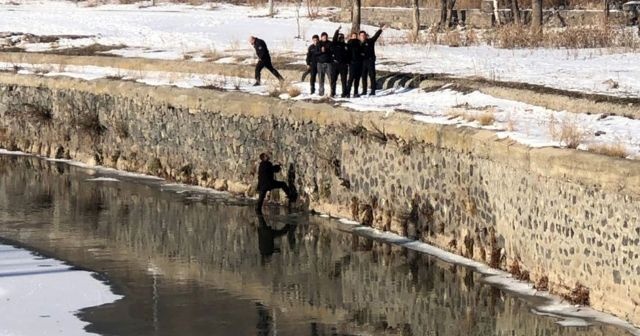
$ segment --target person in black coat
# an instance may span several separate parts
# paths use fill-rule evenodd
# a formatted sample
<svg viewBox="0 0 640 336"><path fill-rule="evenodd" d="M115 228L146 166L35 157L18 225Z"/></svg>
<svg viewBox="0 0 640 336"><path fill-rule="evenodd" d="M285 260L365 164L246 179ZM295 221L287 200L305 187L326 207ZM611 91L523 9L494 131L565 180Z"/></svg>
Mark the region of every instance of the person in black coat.
<svg viewBox="0 0 640 336"><path fill-rule="evenodd" d="M325 88L324 87L325 76L329 79L330 83L332 78L331 71L333 63L333 56L331 43L328 39L328 34L324 31L321 35L321 39L318 45L317 51L317 55L319 82L319 87L318 94L323 97Z"/></svg>
<svg viewBox="0 0 640 336"><path fill-rule="evenodd" d="M263 68L267 68L278 80L283 81L284 79L277 70L273 67L269 51L265 42L257 37L251 36L249 40L250 44L254 47L257 56L259 60L256 65L255 72L255 82L254 86L257 86L261 84L261 72Z"/></svg>
<svg viewBox="0 0 640 336"><path fill-rule="evenodd" d="M383 25L374 35L373 37L369 37L365 31L360 31L359 36L362 48L361 53L363 59L362 82L363 95L365 95L367 90L367 79L369 79L371 83L371 88L370 95L375 95L376 85L376 79L375 64L376 60L375 49L375 44L384 29L386 29L386 25Z"/></svg>
<svg viewBox="0 0 640 336"><path fill-rule="evenodd" d="M347 44L347 48L350 56L349 73L347 87L347 97L350 93L353 87L353 97L356 98L360 96L358 90L361 77L362 73L362 61L361 43L356 33L352 33L350 39Z"/></svg>
<svg viewBox="0 0 640 336"><path fill-rule="evenodd" d="M285 182L280 181L276 181L274 175L276 173L281 171L281 166L271 163L269 154L265 153L260 153L260 160L261 160L258 171L258 184L257 189L259 193L258 202L256 208L256 212L261 213L264 200L268 192L275 189L282 189L285 193L290 202L295 202L296 196Z"/></svg>
<svg viewBox="0 0 640 336"><path fill-rule="evenodd" d="M310 94L315 94L315 85L317 74L317 57L318 51L317 49L319 41L319 35L313 35L312 40L312 44L308 47L308 51L306 57L306 62L307 68L302 76L302 81L304 81L306 76L310 74Z"/></svg>
<svg viewBox="0 0 640 336"><path fill-rule="evenodd" d="M331 97L335 96L338 76L340 76L342 86L341 97L345 98L348 97L347 82L347 77L350 60L350 56L345 39L344 34L339 33L341 28L340 26L335 32L332 40L333 64L332 69L331 92Z"/></svg>

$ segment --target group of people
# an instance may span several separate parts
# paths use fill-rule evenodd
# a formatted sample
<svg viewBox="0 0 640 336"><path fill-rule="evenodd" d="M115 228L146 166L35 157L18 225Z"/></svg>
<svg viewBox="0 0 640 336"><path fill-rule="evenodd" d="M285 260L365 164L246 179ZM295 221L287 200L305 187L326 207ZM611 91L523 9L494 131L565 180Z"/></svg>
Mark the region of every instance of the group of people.
<svg viewBox="0 0 640 336"><path fill-rule="evenodd" d="M312 37L312 43L308 48L306 59L307 70L303 75L303 79L310 74L310 94L315 94L317 77L319 85L318 94L323 97L325 93L325 78L329 79L331 97L335 97L338 78L340 79L342 89L341 94L342 98L355 97L368 94L366 89L370 88L369 95L375 95L376 87L376 72L375 67L376 61L375 44L387 25L383 25L373 36L369 36L365 31L351 33L349 40L345 42L345 35L340 32L341 26L336 30L331 41L326 32ZM255 69L255 86L261 85L261 72L264 67L282 82L284 77L272 66L271 58L266 43L257 37L251 36L249 42L254 48L259 60ZM358 87L362 80L362 89L361 94Z"/></svg>
<svg viewBox="0 0 640 336"><path fill-rule="evenodd" d="M329 79L330 87L330 96L335 98L338 77L340 77L342 90L341 97L348 98L353 90L352 98L367 94L368 79L370 83L370 95L375 95L376 85L376 77L375 64L376 60L375 49L375 44L386 26L382 26L373 36L369 36L365 31L351 33L349 41L345 41L345 35L340 33L341 27L336 30L331 41L328 40L328 35L325 31L319 36L315 34L312 38L312 43L308 48L306 59L307 69L303 77L310 73L310 93L315 94L315 86L317 77L319 76L318 94L324 97L325 77ZM362 94L358 91L360 80L362 81Z"/></svg>

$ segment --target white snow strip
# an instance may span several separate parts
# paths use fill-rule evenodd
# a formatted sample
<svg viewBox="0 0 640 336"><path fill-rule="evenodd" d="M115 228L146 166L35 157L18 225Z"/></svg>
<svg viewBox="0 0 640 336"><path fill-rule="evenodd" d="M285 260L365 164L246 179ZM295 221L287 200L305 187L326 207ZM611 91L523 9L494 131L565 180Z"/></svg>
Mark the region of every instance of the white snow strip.
<svg viewBox="0 0 640 336"><path fill-rule="evenodd" d="M111 292L110 287L94 278L91 272L71 269L69 265L57 260L38 256L26 250L3 244L0 244L3 262L0 266L0 319L0 335L19 335L23 336L49 334L72 335L90 335L83 329L87 324L79 319L74 315L81 309L113 302L123 297Z"/></svg>
<svg viewBox="0 0 640 336"><path fill-rule="evenodd" d="M460 265L474 269L478 273L486 276L482 279L486 282L522 296L534 296L546 299L546 303L535 307L534 312L543 315L555 316L560 319L557 323L564 326L585 326L597 322L616 326L625 329L635 336L640 336L640 329L621 319L585 306L577 306L569 304L558 297L545 292L538 292L533 288L532 284L514 279L509 273L496 269L491 268L487 265L452 253L422 242L414 240L389 232L384 232L368 227L358 225L353 231L360 234L420 252L428 254L446 262ZM345 223L348 221L340 221Z"/></svg>
<svg viewBox="0 0 640 336"><path fill-rule="evenodd" d="M578 149L587 151L590 147L603 145L624 147L628 159L640 159L640 121L619 116L607 116L604 111L598 114L589 114L550 110L546 108L515 101L497 98L477 91L465 93L449 89L446 85L439 90L428 92L418 89L408 89L404 88L381 90L374 96L347 99L341 98L335 99L334 103L357 111L368 112L384 112L386 117L398 111L413 113L416 121L434 124L453 125L491 130L496 132L497 139L509 139L531 147L566 147L566 143L560 141L559 136L564 125L570 125L583 135ZM0 69L12 69L15 65L21 68L20 73L26 74L39 73L59 68L45 75L66 76L88 80L108 77L134 79L138 82L155 86L173 86L181 88L207 87L220 90L234 91L267 96L276 84L253 86L253 79L230 76L156 71L137 71L108 67L67 65L62 72L59 65L43 65L0 63ZM301 94L292 99L286 92L278 96L282 99L305 100L318 100L323 98L316 95L310 95L307 83L293 82L292 86L297 87ZM475 120L485 114L489 115L496 121L484 126ZM466 116L453 115L450 111L465 111ZM338 88L338 95L342 94Z"/></svg>
<svg viewBox="0 0 640 336"><path fill-rule="evenodd" d="M95 178L85 180L87 181L94 182L119 182L119 180L115 178L105 177L99 177Z"/></svg>

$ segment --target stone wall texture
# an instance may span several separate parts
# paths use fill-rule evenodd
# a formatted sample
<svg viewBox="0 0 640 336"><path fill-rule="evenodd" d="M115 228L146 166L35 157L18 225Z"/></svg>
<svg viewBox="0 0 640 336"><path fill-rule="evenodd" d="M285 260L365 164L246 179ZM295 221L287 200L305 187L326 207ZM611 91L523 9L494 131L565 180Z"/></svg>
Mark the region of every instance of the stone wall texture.
<svg viewBox="0 0 640 336"><path fill-rule="evenodd" d="M285 164L283 180L292 180L302 197L297 206L351 218L371 226L421 240L502 269L526 271L532 282L549 284L549 290L564 295L581 286L588 288L591 305L640 325L640 163L571 150L550 148L534 150L507 140L498 140L492 132L415 122L409 115L355 112L325 104L289 101L233 92L146 86L141 84L103 80L87 82L77 80L0 74L0 147L162 176L168 179L254 196L256 158L261 151L273 151L274 161Z"/></svg>

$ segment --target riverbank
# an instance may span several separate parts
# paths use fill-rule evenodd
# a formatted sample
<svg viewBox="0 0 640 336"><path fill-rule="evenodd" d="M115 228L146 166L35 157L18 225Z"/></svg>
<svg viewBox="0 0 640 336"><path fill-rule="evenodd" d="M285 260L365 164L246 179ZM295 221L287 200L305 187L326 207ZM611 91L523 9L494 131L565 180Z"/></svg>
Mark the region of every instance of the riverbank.
<svg viewBox="0 0 640 336"><path fill-rule="evenodd" d="M640 166L637 162L572 150L553 148L536 149L496 138L493 132L417 122L407 115L358 112L331 105L201 89L181 89L110 80L82 81L71 79L0 74L1 146L46 156L81 161L242 194L252 196L255 179L255 159L261 150L272 150L276 160L287 164L287 178L292 177L302 197L299 207L357 220L365 225L429 243L498 268L528 275L529 280L556 293L570 295L578 288L587 288L590 305L638 324L640 295L637 227Z"/></svg>

